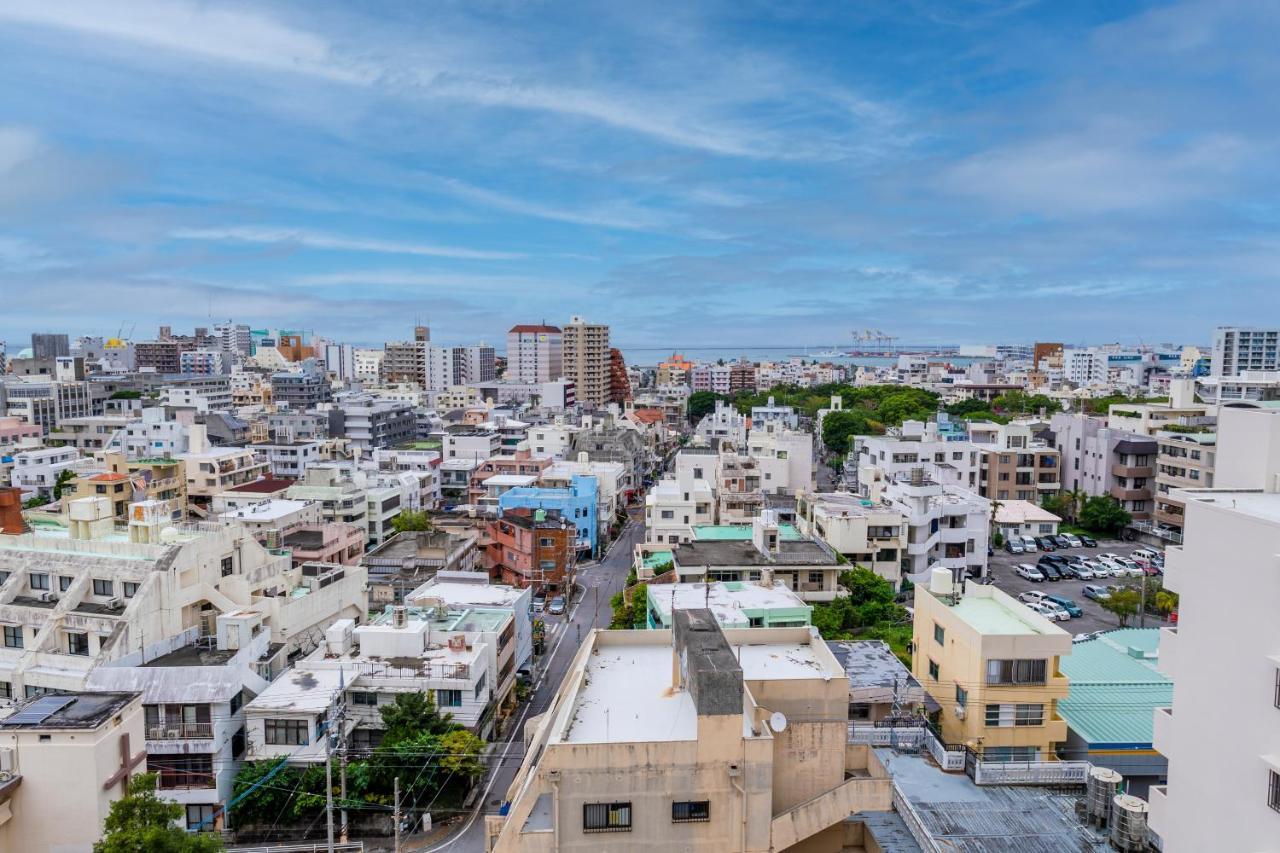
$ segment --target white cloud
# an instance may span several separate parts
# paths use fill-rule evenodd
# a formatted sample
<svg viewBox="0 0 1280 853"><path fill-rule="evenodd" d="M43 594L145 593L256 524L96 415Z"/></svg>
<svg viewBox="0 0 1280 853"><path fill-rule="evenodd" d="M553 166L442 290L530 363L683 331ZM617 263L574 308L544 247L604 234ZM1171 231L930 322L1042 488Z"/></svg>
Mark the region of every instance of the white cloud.
<svg viewBox="0 0 1280 853"><path fill-rule="evenodd" d="M352 270L299 276L291 280L292 285L310 287L342 287L352 285L403 287L435 287L524 286L543 284L536 279L524 276L463 274L447 272L426 272L407 270Z"/></svg>
<svg viewBox="0 0 1280 853"><path fill-rule="evenodd" d="M27 128L11 126L0 126L0 175L4 175L38 154L41 149L40 137L33 131Z"/></svg>
<svg viewBox="0 0 1280 853"><path fill-rule="evenodd" d="M339 235L294 228L267 226L231 226L216 228L189 228L172 231L170 236L176 239L217 242L292 245L322 250L346 251L427 256L471 260L506 260L524 257L523 253L481 250L461 247L391 241Z"/></svg>
<svg viewBox="0 0 1280 853"><path fill-rule="evenodd" d="M532 217L593 227L602 227L625 230L659 230L672 224L671 217L661 212L643 208L627 203L614 203L580 209L575 209L543 204L485 188L452 178L432 177L430 182L458 198L495 209Z"/></svg>

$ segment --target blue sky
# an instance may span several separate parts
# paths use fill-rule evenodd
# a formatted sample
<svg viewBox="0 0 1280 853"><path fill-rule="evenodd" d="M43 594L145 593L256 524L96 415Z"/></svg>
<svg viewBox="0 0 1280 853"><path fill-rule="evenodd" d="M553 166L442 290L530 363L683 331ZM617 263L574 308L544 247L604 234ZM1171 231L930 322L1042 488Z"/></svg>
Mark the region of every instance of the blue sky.
<svg viewBox="0 0 1280 853"><path fill-rule="evenodd" d="M581 315L612 324L623 345L846 343L851 328L880 327L910 342L1207 340L1213 324L1279 321L1280 212L1276 209L1280 12L1276 2L1147 4L886 0L882 2L601 2L221 3L178 0L0 0L0 336L16 349L32 329L151 336L162 321L183 329L213 318L310 329L357 343L403 338L419 317L444 341L500 340L510 324Z"/></svg>

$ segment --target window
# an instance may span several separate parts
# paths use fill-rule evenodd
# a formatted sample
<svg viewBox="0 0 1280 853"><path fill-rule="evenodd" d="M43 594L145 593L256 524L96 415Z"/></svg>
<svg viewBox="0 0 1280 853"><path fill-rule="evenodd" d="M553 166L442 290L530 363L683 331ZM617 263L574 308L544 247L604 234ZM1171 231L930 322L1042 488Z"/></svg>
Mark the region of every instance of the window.
<svg viewBox="0 0 1280 853"><path fill-rule="evenodd" d="M89 643L87 633L68 632L67 636L68 642L68 653L74 655L89 656Z"/></svg>
<svg viewBox="0 0 1280 853"><path fill-rule="evenodd" d="M1269 807L1276 811L1280 811L1280 774L1274 771L1269 771L1268 803Z"/></svg>
<svg viewBox="0 0 1280 853"><path fill-rule="evenodd" d="M871 716L871 703L849 703L849 720L869 720Z"/></svg>
<svg viewBox="0 0 1280 853"><path fill-rule="evenodd" d="M672 805L672 822L692 822L709 821L709 801L674 801Z"/></svg>
<svg viewBox="0 0 1280 853"><path fill-rule="evenodd" d="M436 689L437 707L460 707L462 703L462 694L461 690Z"/></svg>
<svg viewBox="0 0 1280 853"><path fill-rule="evenodd" d="M487 673L482 673L475 686L473 699L479 700L486 686L486 679Z"/></svg>
<svg viewBox="0 0 1280 853"><path fill-rule="evenodd" d="M34 573L29 576L29 581L30 589L35 590L48 590L50 587L49 574Z"/></svg>
<svg viewBox="0 0 1280 853"><path fill-rule="evenodd" d="M191 830L213 828L213 818L217 807L210 804L186 805L186 829Z"/></svg>
<svg viewBox="0 0 1280 853"><path fill-rule="evenodd" d="M160 789L215 788L215 779L213 772L212 756L207 754L193 754L189 755L148 756L147 772L160 774L158 782Z"/></svg>
<svg viewBox="0 0 1280 853"><path fill-rule="evenodd" d="M93 594L97 596L113 596L113 584L112 580L95 579L92 580L93 590Z"/></svg>
<svg viewBox="0 0 1280 853"><path fill-rule="evenodd" d="M376 706L378 703L377 693L371 692L353 691L351 695L353 705Z"/></svg>
<svg viewBox="0 0 1280 853"><path fill-rule="evenodd" d="M0 699L12 699L12 686L10 682L4 681L0 681Z"/></svg>
<svg viewBox="0 0 1280 853"><path fill-rule="evenodd" d="M266 719L264 723L264 737L267 745L307 745L309 741L307 721L291 719Z"/></svg>
<svg viewBox="0 0 1280 853"><path fill-rule="evenodd" d="M967 703L967 691L958 684L955 686L955 699L958 707L965 707Z"/></svg>
<svg viewBox="0 0 1280 853"><path fill-rule="evenodd" d="M928 669L929 677L934 680L938 680L940 676L940 669L938 664L934 661L930 659L928 662Z"/></svg>
<svg viewBox="0 0 1280 853"><path fill-rule="evenodd" d="M3 642L5 647L22 649L24 647L23 638L23 630L21 626L3 626Z"/></svg>
<svg viewBox="0 0 1280 853"><path fill-rule="evenodd" d="M1275 691L1274 696L1274 704L1276 708L1280 708L1280 669L1276 669Z"/></svg>
<svg viewBox="0 0 1280 853"><path fill-rule="evenodd" d="M232 716L239 711L243 705L243 692L241 691L232 696L229 703L229 712Z"/></svg>
<svg viewBox="0 0 1280 853"><path fill-rule="evenodd" d="M812 585L822 585L823 581L823 573L820 571L810 571L808 574L808 583Z"/></svg>
<svg viewBox="0 0 1280 853"><path fill-rule="evenodd" d="M630 831L632 821L631 802L617 802L615 803L584 803L583 808L583 832L615 832Z"/></svg>
<svg viewBox="0 0 1280 853"><path fill-rule="evenodd" d="M1043 704L1037 703L1030 704L1017 704L1015 714L1015 726L1043 726L1044 708Z"/></svg>
<svg viewBox="0 0 1280 853"><path fill-rule="evenodd" d="M670 510L661 510L661 518L665 520L669 520L674 518L674 511Z"/></svg>
<svg viewBox="0 0 1280 853"><path fill-rule="evenodd" d="M136 595L138 588L138 583L126 581L122 583L123 591L123 595L127 598L131 598Z"/></svg>
<svg viewBox="0 0 1280 853"><path fill-rule="evenodd" d="M945 629L939 624L935 622L933 632L934 641L940 645L944 644L945 638Z"/></svg>
<svg viewBox="0 0 1280 853"><path fill-rule="evenodd" d="M1035 660L1002 660L992 659L987 662L986 683L990 685L1025 684L1044 684L1046 679L1047 662L1043 659Z"/></svg>
<svg viewBox="0 0 1280 853"><path fill-rule="evenodd" d="M232 556L227 556L221 560L221 576L225 577L231 575L234 569L234 561Z"/></svg>
<svg viewBox="0 0 1280 853"><path fill-rule="evenodd" d="M60 592L66 592L70 587L75 579L72 576L58 576L58 586Z"/></svg>

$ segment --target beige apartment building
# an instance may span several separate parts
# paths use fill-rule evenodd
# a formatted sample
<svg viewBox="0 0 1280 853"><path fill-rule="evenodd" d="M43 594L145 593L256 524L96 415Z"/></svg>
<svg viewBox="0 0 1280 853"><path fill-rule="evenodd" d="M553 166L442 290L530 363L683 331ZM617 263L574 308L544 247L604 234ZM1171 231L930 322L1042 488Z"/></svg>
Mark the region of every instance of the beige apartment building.
<svg viewBox="0 0 1280 853"><path fill-rule="evenodd" d="M797 494L796 526L802 535L820 538L853 564L870 569L896 584L901 578L901 557L907 547L908 527L906 516L899 508L846 492L839 492L818 494L802 491Z"/></svg>
<svg viewBox="0 0 1280 853"><path fill-rule="evenodd" d="M1058 492L1061 488L1060 461L1061 455L1058 449L1033 436L1029 425L1020 422L997 426L988 433L994 439L990 444L977 444L979 467L978 479L980 495L991 500L1022 500L1037 503L1046 495Z"/></svg>
<svg viewBox="0 0 1280 853"><path fill-rule="evenodd" d="M1155 524L1181 535L1184 527L1185 503L1177 494L1178 489L1205 489L1214 487L1217 434L1212 431L1198 432L1164 432L1157 435L1155 514Z"/></svg>
<svg viewBox="0 0 1280 853"><path fill-rule="evenodd" d="M1071 652L1072 636L994 586L968 583L954 586L950 569L934 570L928 585L918 584L915 589L913 675L941 707L938 720L945 742L965 745L988 761L1054 761L1058 745L1067 739L1067 725L1057 712L1057 703L1068 696L1068 680L1060 671L1059 658Z"/></svg>
<svg viewBox="0 0 1280 853"><path fill-rule="evenodd" d="M124 795L130 776L146 771L144 717L140 694L131 691L40 696L0 722L0 851L56 851L60 853L89 853L99 838L111 804Z"/></svg>
<svg viewBox="0 0 1280 853"><path fill-rule="evenodd" d="M697 853L864 850L862 828L851 814L891 809L892 783L872 751L847 742L848 681L841 666L813 628L754 628L723 631L707 610L676 610L673 629L593 632L581 647L548 711L527 723L526 758L506 794L506 814L486 816L487 851L609 851L670 849Z"/></svg>
<svg viewBox="0 0 1280 853"><path fill-rule="evenodd" d="M187 497L190 509L196 510L202 515L207 515L213 497L233 487L254 481L266 475L269 466L265 460L259 460L252 450L242 447L215 447L209 443L206 427L202 424L194 424L189 427L189 440L187 452L179 455L180 461L184 463L187 485Z"/></svg>
<svg viewBox="0 0 1280 853"><path fill-rule="evenodd" d="M587 408L601 407L609 402L611 382L610 375L610 327L603 324L589 324L582 317L574 316L562 331L563 377L575 383L576 400Z"/></svg>

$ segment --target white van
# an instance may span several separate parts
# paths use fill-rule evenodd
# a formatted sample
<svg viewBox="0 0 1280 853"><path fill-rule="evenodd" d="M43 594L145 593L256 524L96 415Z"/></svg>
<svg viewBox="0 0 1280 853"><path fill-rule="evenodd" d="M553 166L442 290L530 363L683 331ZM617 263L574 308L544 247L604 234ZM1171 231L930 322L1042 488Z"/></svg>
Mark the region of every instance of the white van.
<svg viewBox="0 0 1280 853"><path fill-rule="evenodd" d="M1024 547L1024 551L1029 553L1038 551L1038 548L1035 539L1031 536L1024 535L1020 537Z"/></svg>

